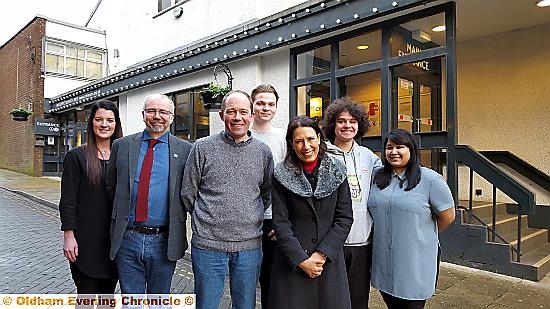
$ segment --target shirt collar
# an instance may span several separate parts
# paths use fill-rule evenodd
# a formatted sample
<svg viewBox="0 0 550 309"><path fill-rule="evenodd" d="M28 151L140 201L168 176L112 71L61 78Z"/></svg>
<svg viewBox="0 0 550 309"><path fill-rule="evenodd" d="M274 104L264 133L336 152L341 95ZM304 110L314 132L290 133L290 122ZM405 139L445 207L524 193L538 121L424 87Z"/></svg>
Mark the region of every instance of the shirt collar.
<svg viewBox="0 0 550 309"><path fill-rule="evenodd" d="M239 144L248 141L251 137L252 134L250 130L247 131L247 133L248 139L244 141L240 142L239 143L235 142L234 138L224 130L223 133L224 138L225 138L232 142L236 144Z"/></svg>
<svg viewBox="0 0 550 309"><path fill-rule="evenodd" d="M401 181L405 179L406 179L406 174L405 176L406 171L407 170L405 170L399 174L396 174L392 169L392 177L396 177L397 179Z"/></svg>
<svg viewBox="0 0 550 309"><path fill-rule="evenodd" d="M161 136L157 139L158 141L164 143L168 143L168 138L169 132L167 132ZM150 134L147 130L144 130L143 134L142 141L146 141L152 139L153 139Z"/></svg>

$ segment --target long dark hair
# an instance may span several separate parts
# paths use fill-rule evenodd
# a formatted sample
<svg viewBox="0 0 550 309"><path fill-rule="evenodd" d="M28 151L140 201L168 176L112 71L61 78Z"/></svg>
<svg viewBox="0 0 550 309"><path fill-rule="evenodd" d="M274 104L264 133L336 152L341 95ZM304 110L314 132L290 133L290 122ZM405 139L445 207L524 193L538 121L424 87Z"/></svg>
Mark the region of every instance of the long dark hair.
<svg viewBox="0 0 550 309"><path fill-rule="evenodd" d="M322 123L324 132L327 139L333 143L336 137L335 130L336 122L341 113L345 111L349 112L352 117L358 122L358 129L355 138L362 138L369 128L370 122L363 106L353 101L348 97L344 97L335 100L329 105L325 111L325 116Z"/></svg>
<svg viewBox="0 0 550 309"><path fill-rule="evenodd" d="M116 123L113 135L110 138L110 144L111 146L115 139L122 137L122 128L118 108L112 101L106 100L101 100L91 105L90 114L87 123L87 134L86 145L83 147L86 159L88 180L91 186L97 188L101 181L100 177L101 173L101 162L97 159L98 149L95 134L93 128L93 123L95 115L99 108L111 111L114 113Z"/></svg>
<svg viewBox="0 0 550 309"><path fill-rule="evenodd" d="M417 186L421 179L421 172L419 158L419 153L417 145L411 133L402 129L397 129L388 133L384 141L384 150L389 140L390 141L397 145L404 145L410 150L410 159L407 165L405 173L407 184L405 191L409 191ZM382 189L386 188L390 183L392 175L392 166L387 161L385 153L383 154L382 160L384 168L377 173L374 178L374 181L379 188ZM401 186L404 184L401 181Z"/></svg>
<svg viewBox="0 0 550 309"><path fill-rule="evenodd" d="M300 127L309 127L313 128L316 134L320 136L320 140L318 158L319 162L323 158L327 150L327 146L324 140L325 140L324 134L319 126L315 121L308 117L304 116L296 116L291 119L288 125L287 129L286 138L287 152L284 161L285 166L292 170L299 175L302 172L303 166L302 162L294 151L292 142L294 130Z"/></svg>

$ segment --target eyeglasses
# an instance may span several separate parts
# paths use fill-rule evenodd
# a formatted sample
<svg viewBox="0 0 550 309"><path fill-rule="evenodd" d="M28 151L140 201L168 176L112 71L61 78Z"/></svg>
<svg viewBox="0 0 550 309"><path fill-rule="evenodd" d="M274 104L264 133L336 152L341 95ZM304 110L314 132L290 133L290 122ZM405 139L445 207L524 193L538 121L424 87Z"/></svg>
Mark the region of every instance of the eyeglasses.
<svg viewBox="0 0 550 309"><path fill-rule="evenodd" d="M154 115L158 112L160 116L168 116L172 115L172 112L165 110L148 109L144 109L144 112L148 115Z"/></svg>

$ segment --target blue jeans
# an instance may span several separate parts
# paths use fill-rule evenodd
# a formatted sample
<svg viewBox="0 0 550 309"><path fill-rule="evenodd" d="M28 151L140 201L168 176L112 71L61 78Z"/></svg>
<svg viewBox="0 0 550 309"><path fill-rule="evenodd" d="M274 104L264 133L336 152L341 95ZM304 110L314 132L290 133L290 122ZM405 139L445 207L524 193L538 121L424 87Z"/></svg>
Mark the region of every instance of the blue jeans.
<svg viewBox="0 0 550 309"><path fill-rule="evenodd" d="M196 297L196 308L205 309L218 309L223 293L225 278L229 269L230 290L232 302L232 308L237 309L251 309L255 308L256 294L256 290L260 269L262 257L262 253L261 248L236 252L222 252L199 249L192 245L192 264L194 276L194 285Z"/></svg>
<svg viewBox="0 0 550 309"><path fill-rule="evenodd" d="M126 231L124 235L119 249L116 255L116 262L119 274L120 289L122 294L169 294L171 285L172 278L177 262L168 260L167 255L167 251L168 243L167 238L161 235L148 235L142 234L132 231Z"/></svg>

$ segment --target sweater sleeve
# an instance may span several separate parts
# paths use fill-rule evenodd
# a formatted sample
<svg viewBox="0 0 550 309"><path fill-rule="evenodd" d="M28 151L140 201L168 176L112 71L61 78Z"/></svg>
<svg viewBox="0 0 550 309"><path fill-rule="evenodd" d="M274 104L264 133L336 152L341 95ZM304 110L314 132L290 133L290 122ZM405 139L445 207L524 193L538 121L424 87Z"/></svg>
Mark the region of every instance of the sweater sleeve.
<svg viewBox="0 0 550 309"><path fill-rule="evenodd" d="M271 185L274 167L274 163L272 155L269 150L266 155L266 164L264 168L264 175L263 182L260 187L260 192L264 206L264 212L271 204Z"/></svg>
<svg viewBox="0 0 550 309"><path fill-rule="evenodd" d="M192 147L185 165L182 182L182 188L180 194L184 207L186 208L187 212L192 213L194 208L194 204L198 194L199 186L202 175L201 174L201 167L199 146L199 142L195 142L195 143Z"/></svg>
<svg viewBox="0 0 550 309"><path fill-rule="evenodd" d="M78 200L78 195L81 177L85 177L78 161L78 157L76 149L67 153L64 159L63 166L63 171L61 183L61 196L59 204L60 217L61 221L61 230L65 231L68 230L77 230L76 220L76 216Z"/></svg>

